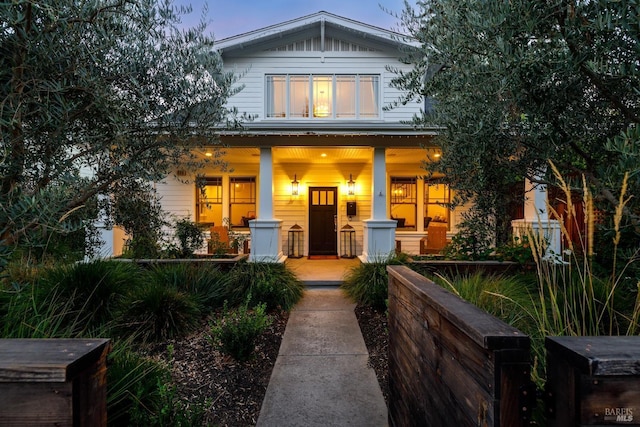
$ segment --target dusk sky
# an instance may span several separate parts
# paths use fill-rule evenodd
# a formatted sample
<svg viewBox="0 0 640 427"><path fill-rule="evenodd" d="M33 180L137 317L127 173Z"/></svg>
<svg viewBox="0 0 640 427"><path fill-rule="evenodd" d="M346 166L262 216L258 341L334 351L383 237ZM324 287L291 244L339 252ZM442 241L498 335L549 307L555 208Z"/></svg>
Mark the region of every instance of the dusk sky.
<svg viewBox="0 0 640 427"><path fill-rule="evenodd" d="M210 22L208 30L213 33L216 40L225 38L307 15L320 11L324 11L372 25L391 30L397 30L397 19L384 11L381 7L399 14L404 8L404 0L325 0L321 2L298 0L238 0L234 1L224 0L174 0L176 4L183 5L191 4L194 12L183 18L183 24L190 27L199 21L204 4L208 3L209 8L207 17Z"/></svg>

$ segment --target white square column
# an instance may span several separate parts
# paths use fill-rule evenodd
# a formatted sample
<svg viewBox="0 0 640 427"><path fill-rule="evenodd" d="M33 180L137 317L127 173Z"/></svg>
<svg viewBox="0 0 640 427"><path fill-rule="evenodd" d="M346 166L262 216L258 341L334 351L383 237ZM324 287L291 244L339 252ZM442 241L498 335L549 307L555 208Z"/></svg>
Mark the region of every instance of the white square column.
<svg viewBox="0 0 640 427"><path fill-rule="evenodd" d="M371 192L372 196L371 213L371 218L363 221L363 253L359 258L365 263L385 261L395 252L395 233L397 222L387 218L387 184L385 150L384 148L373 148L372 177L373 175Z"/></svg>
<svg viewBox="0 0 640 427"><path fill-rule="evenodd" d="M264 147L260 149L260 159L258 213L257 218L249 221L249 225L251 236L251 251L249 257L249 262L282 262L286 259L282 252L282 238L281 234L282 222L283 221L273 218L273 170L272 151L271 147Z"/></svg>
<svg viewBox="0 0 640 427"><path fill-rule="evenodd" d="M521 239L529 234L541 236L546 243L546 248L544 258L548 260L556 261L561 259L562 242L560 225L558 221L549 219L548 211L547 190L546 185L539 183L535 183L528 179L525 179L524 219L512 220L513 235Z"/></svg>

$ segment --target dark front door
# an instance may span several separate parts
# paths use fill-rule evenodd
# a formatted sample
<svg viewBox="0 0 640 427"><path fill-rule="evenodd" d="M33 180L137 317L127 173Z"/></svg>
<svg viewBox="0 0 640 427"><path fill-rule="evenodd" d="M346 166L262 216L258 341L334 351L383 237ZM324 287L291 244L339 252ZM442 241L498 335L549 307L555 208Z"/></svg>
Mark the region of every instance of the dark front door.
<svg viewBox="0 0 640 427"><path fill-rule="evenodd" d="M310 230L309 239L309 255L337 255L337 226L336 222L337 214L337 187L309 187L309 226Z"/></svg>

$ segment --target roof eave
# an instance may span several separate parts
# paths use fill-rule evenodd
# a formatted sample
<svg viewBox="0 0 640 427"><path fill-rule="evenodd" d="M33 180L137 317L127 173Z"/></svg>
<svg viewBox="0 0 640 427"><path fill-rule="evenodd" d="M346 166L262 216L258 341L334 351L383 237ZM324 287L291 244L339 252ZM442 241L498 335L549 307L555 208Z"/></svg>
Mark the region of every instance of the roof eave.
<svg viewBox="0 0 640 427"><path fill-rule="evenodd" d="M418 47L420 43L406 35L335 15L330 13L321 11L313 14L304 16L296 19L273 25L223 39L216 43L215 48L220 51L239 49L271 39L283 38L286 35L310 28L323 22L343 29L348 31L355 32L362 36L376 40L380 42L409 46Z"/></svg>

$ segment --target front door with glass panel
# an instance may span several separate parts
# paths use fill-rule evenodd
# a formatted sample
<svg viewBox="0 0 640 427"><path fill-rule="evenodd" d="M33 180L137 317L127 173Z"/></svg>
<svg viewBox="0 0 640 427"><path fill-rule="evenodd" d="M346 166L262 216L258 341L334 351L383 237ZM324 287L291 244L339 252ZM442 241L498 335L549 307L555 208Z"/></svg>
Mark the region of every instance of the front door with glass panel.
<svg viewBox="0 0 640 427"><path fill-rule="evenodd" d="M309 187L309 255L337 255L337 187Z"/></svg>

